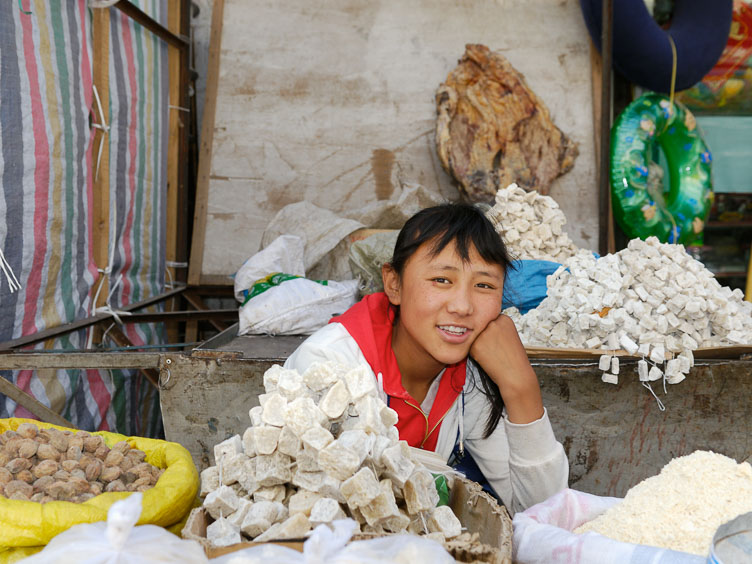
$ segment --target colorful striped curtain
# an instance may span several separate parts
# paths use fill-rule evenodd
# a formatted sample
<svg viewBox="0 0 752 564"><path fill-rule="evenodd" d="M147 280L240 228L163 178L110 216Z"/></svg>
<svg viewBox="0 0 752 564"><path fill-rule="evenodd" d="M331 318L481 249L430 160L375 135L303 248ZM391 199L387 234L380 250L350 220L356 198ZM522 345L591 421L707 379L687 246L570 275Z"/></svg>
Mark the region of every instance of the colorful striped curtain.
<svg viewBox="0 0 752 564"><path fill-rule="evenodd" d="M91 34L91 15L86 0L5 0L0 3L0 248L22 289L12 293L6 278L0 272L0 342L90 316L93 288L98 276L92 253L93 136L90 121L100 121L93 109ZM111 8L110 83L110 238L113 244L111 284L120 279L108 302L114 309L164 291L166 164L168 97L167 46L116 10ZM161 428L157 393L138 371L60 370L34 371L2 371L0 374L80 427L157 437ZM134 344L163 343L162 334L151 326L126 325L124 330ZM77 349L86 347L87 333L80 330L43 345L47 349ZM136 4L159 21L166 22L166 0L150 0ZM12 401L0 395L0 417L31 415Z"/></svg>

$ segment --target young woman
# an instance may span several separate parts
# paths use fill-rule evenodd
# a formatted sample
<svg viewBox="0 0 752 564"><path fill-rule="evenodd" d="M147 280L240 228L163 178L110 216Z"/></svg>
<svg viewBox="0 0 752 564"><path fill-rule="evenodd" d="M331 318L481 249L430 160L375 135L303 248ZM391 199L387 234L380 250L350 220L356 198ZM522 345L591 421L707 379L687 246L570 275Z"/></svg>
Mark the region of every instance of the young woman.
<svg viewBox="0 0 752 564"><path fill-rule="evenodd" d="M382 268L384 292L370 295L305 340L284 365L303 372L312 362L332 360L347 365L362 364L370 367L387 404L399 414L399 436L413 446L437 452L451 464L460 459L477 468L512 514L543 500L567 486L568 464L562 445L556 441L541 398L540 387L512 321L500 314L505 274L511 263L503 242L481 210L468 204L446 204L421 211L409 220L398 235L392 261Z"/></svg>

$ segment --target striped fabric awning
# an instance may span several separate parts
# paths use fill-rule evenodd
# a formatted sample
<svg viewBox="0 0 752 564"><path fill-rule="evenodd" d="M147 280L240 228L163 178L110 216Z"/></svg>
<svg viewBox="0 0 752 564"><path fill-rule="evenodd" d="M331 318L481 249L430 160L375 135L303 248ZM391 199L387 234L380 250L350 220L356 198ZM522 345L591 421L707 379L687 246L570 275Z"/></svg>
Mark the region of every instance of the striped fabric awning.
<svg viewBox="0 0 752 564"><path fill-rule="evenodd" d="M92 84L92 14L85 0L0 1L0 247L22 288L14 293L0 273L0 341L6 341L91 315L92 291L99 276L93 257L93 178L96 158L91 123L99 121ZM112 243L109 305L114 309L162 292L164 287L166 174L169 99L167 45L115 9L111 9L110 90L108 147L110 154L110 239ZM0 372L0 373L83 429L113 430L127 434L158 435L161 427L157 392L138 372L130 371L64 370ZM162 333L149 325L125 325L126 334L134 344L165 342ZM82 330L45 344L46 349L84 349L88 335ZM134 3L158 21L167 22L167 0L147 0ZM8 398L0 398L0 417L31 415Z"/></svg>

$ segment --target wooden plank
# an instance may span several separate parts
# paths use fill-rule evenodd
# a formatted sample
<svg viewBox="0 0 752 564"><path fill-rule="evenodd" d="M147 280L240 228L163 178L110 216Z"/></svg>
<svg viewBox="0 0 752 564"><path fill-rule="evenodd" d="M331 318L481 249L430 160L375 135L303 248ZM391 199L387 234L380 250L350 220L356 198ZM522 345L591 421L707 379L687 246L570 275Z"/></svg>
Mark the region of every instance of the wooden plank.
<svg viewBox="0 0 752 564"><path fill-rule="evenodd" d="M31 345L43 341L77 330L82 329L112 318L111 314L101 313L93 316L60 326L50 328L6 342L0 343L0 352ZM184 288L177 288L162 294L120 308L121 311L136 311L180 294L184 291Z"/></svg>
<svg viewBox="0 0 752 564"><path fill-rule="evenodd" d="M198 177L196 190L194 220L189 266L188 283L194 285L201 283L201 273L202 269L208 205L215 115L218 87L224 6L224 0L216 0L213 5L210 47L209 51L203 120L201 131Z"/></svg>
<svg viewBox="0 0 752 564"><path fill-rule="evenodd" d="M109 143L109 133L101 129L95 127L93 143L94 180L93 185L93 253L95 264L100 271L98 280L92 288L92 296L97 295L95 307L104 306L109 291L107 278L101 271L108 267L109 257L110 196L109 170L110 166ZM110 29L110 8L93 8L92 38L93 58L93 82L99 97L105 124L110 125L109 69ZM95 97L93 108L95 122L102 124L102 117ZM98 343L101 339L95 339Z"/></svg>
<svg viewBox="0 0 752 564"><path fill-rule="evenodd" d="M609 175L610 134L612 106L612 57L613 35L612 31L613 19L613 0L602 0L601 55L601 106L599 164L598 182L599 182L599 252L603 256L609 252L609 219L611 215L611 205Z"/></svg>
<svg viewBox="0 0 752 564"><path fill-rule="evenodd" d="M75 429L76 428L72 423L37 400L33 397L4 378L0 377L0 393L11 399L30 412L41 421Z"/></svg>
<svg viewBox="0 0 752 564"><path fill-rule="evenodd" d="M197 294L189 288L182 294L188 303L198 310L207 310L209 309L199 295ZM227 329L228 325L219 321L215 320L210 320L211 325L219 331L223 331Z"/></svg>
<svg viewBox="0 0 752 564"><path fill-rule="evenodd" d="M54 369L155 369L159 367L160 356L165 353L150 352L74 352L59 353L34 353L16 352L0 354L0 370L31 370Z"/></svg>
<svg viewBox="0 0 752 564"><path fill-rule="evenodd" d="M168 265L178 261L177 254L178 206L178 194L179 190L178 177L180 156L179 151L179 137L180 111L176 108L170 108L169 115L169 132L167 156L166 232L166 280L174 282L178 280L176 269ZM170 49L168 53L169 83L169 98L171 106L180 106L180 77L181 53L175 49ZM180 20L181 2L177 0L171 0L168 4L168 28L172 31L179 29ZM179 337L177 324L169 324L167 328L168 342L178 342ZM170 311L174 309L176 301L172 300L165 304L165 310Z"/></svg>

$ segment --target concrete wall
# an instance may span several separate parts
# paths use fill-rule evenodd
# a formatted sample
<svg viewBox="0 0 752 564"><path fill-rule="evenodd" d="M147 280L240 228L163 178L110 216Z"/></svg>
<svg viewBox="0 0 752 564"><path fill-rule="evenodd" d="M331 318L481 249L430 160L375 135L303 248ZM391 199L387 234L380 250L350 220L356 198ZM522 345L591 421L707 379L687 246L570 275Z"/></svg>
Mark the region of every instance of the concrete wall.
<svg viewBox="0 0 752 564"><path fill-rule="evenodd" d="M568 219L567 231L576 244L593 249L597 247L597 189L595 180L589 40L577 0L410 0L322 0L314 2L226 0L202 276L208 279L234 272L245 259L259 249L260 236L269 220L284 205L305 199L345 216L367 203L391 197L400 182L417 182L453 200L459 195L450 178L441 168L435 149L435 91L463 53L465 43L483 43L507 57L549 107L554 123L579 144L580 154L572 171L555 181L550 193L560 204ZM194 21L199 73L208 43L210 0L198 0L202 12Z"/></svg>

